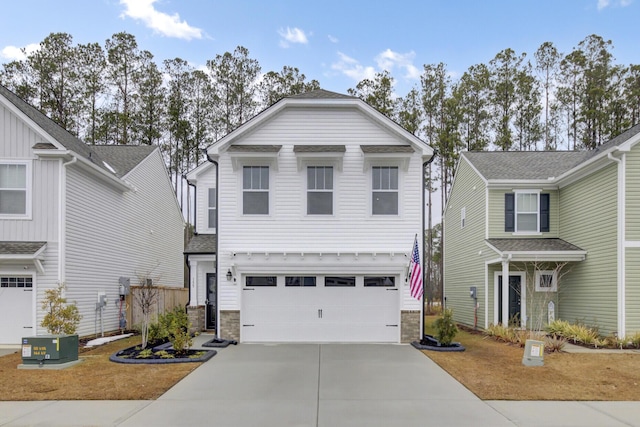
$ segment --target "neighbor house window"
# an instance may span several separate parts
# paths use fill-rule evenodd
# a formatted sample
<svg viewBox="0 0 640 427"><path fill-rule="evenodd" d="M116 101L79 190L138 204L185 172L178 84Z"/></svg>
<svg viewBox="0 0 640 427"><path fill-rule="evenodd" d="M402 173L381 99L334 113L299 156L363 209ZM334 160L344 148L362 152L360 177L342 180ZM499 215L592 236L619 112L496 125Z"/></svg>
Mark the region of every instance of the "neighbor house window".
<svg viewBox="0 0 640 427"><path fill-rule="evenodd" d="M550 209L549 206L549 194L545 193L531 192L523 192L505 193L505 232L530 233L549 232Z"/></svg>
<svg viewBox="0 0 640 427"><path fill-rule="evenodd" d="M33 284L32 283L32 277L0 277L0 288L32 288Z"/></svg>
<svg viewBox="0 0 640 427"><path fill-rule="evenodd" d="M248 215L269 215L269 166L243 166L243 214Z"/></svg>
<svg viewBox="0 0 640 427"><path fill-rule="evenodd" d="M28 166L26 163L0 163L0 215L5 215L26 216L28 213L29 189Z"/></svg>
<svg viewBox="0 0 640 427"><path fill-rule="evenodd" d="M372 167L372 215L398 215L398 167Z"/></svg>
<svg viewBox="0 0 640 427"><path fill-rule="evenodd" d="M307 214L312 215L331 215L333 212L333 167L323 167L311 166L307 168Z"/></svg>
<svg viewBox="0 0 640 427"><path fill-rule="evenodd" d="M208 191L208 228L212 229L216 227L217 213L216 198L216 188L209 188Z"/></svg>
<svg viewBox="0 0 640 427"><path fill-rule="evenodd" d="M557 276L556 272L552 271L536 271L535 278L535 283L536 291L541 292L557 292Z"/></svg>

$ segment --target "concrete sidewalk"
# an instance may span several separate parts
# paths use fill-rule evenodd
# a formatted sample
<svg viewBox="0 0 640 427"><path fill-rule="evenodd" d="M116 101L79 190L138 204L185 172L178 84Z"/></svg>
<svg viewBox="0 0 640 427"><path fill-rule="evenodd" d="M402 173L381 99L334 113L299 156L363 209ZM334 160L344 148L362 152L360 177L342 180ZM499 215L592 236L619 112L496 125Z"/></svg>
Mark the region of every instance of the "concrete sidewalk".
<svg viewBox="0 0 640 427"><path fill-rule="evenodd" d="M256 345L244 344L219 350L218 355L195 370L156 401L92 401L0 402L0 426L73 426L190 426L199 425L243 427L248 426L497 426L640 426L640 402L537 402L481 401L428 358L410 346L400 345L346 344L302 344Z"/></svg>

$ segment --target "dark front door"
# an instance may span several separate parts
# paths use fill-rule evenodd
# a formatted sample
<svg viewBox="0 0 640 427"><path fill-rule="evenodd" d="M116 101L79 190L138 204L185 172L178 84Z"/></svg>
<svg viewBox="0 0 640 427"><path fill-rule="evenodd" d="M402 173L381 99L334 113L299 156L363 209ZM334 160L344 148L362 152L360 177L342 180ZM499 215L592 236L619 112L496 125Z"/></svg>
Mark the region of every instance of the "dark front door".
<svg viewBox="0 0 640 427"><path fill-rule="evenodd" d="M509 326L520 326L521 312L521 275L513 276L509 275L509 299L508 304L509 320ZM498 319L499 323L503 323L502 314L502 276L498 276Z"/></svg>
<svg viewBox="0 0 640 427"><path fill-rule="evenodd" d="M217 311L217 292L216 273L207 273L206 276L207 301L206 304L206 328L209 330L216 330L217 318L216 319Z"/></svg>

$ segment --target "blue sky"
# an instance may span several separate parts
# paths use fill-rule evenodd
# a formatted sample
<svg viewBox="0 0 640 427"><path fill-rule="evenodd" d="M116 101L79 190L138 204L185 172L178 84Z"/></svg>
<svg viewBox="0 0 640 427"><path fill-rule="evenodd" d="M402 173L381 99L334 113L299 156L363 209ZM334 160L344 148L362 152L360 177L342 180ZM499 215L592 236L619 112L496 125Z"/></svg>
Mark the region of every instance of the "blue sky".
<svg viewBox="0 0 640 427"><path fill-rule="evenodd" d="M444 62L453 77L461 75L470 65L489 62L500 50L510 48L531 58L535 50L545 41L552 41L561 52L568 53L589 34L596 34L613 41L613 53L618 64L640 64L640 33L637 29L640 12L639 0L409 0L405 1L351 0L298 1L280 0L255 1L241 0L19 0L3 2L0 18L0 63L16 58L20 48L39 43L51 32L65 32L73 35L75 43L103 42L116 32L125 31L135 35L141 49L149 50L158 62L177 57L187 60L195 67L203 67L207 60L241 45L249 49L250 57L259 60L263 72L280 70L285 65L296 67L310 79L317 79L324 89L344 93L360 81L386 68L396 80L396 93L401 96L418 83L423 64Z"/></svg>

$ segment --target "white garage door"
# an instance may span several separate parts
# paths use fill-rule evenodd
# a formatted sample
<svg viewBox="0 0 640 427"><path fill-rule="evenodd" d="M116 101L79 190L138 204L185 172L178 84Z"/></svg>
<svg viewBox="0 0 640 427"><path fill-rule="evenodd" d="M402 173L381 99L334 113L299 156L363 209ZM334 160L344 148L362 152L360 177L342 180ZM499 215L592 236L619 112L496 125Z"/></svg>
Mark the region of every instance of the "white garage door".
<svg viewBox="0 0 640 427"><path fill-rule="evenodd" d="M0 279L0 313L2 313L2 319L0 319L0 344L21 344L21 337L31 336L34 332L32 322L32 300L33 290L31 277L10 277L2 276Z"/></svg>
<svg viewBox="0 0 640 427"><path fill-rule="evenodd" d="M241 320L241 340L245 342L399 342L399 294L396 276L245 276L243 280Z"/></svg>

